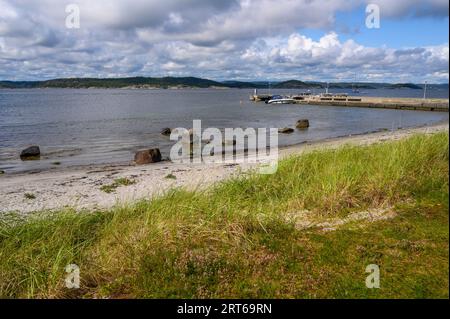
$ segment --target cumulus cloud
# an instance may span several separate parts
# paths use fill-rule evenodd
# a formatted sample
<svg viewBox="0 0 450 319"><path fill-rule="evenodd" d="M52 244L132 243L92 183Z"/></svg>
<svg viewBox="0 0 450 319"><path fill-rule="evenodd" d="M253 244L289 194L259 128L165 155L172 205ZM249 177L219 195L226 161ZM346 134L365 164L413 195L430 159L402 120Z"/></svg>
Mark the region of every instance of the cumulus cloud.
<svg viewBox="0 0 450 319"><path fill-rule="evenodd" d="M337 33L331 32L316 40L302 35L302 29L332 30L335 26L337 13L345 11L360 10L368 2L380 4L382 18L448 16L448 0L352 0L224 0L220 1L202 0L77 0L81 13L81 29L65 29L65 2L54 0L0 0L0 79L34 79L81 76L107 77L144 75L149 76L177 75L182 76L190 75L221 79L295 78L308 79L353 78L355 73L361 74L361 80L380 78L395 80L406 79L413 81L425 77L439 81L448 79L448 43L440 46L397 49L363 46L352 40L341 41Z"/></svg>
<svg viewBox="0 0 450 319"><path fill-rule="evenodd" d="M254 65L263 65L274 74L279 74L282 79L292 70L296 70L302 79L313 73L316 77L331 80L335 78L342 79L353 79L357 76L359 80L369 80L376 78L392 81L431 78L437 73L442 80L448 72L449 54L448 44L421 48L397 49L367 47L359 44L352 40L340 41L338 35L332 32L315 41L303 35L296 33L292 34L287 38L269 39L263 44L258 40L242 54L241 58Z"/></svg>

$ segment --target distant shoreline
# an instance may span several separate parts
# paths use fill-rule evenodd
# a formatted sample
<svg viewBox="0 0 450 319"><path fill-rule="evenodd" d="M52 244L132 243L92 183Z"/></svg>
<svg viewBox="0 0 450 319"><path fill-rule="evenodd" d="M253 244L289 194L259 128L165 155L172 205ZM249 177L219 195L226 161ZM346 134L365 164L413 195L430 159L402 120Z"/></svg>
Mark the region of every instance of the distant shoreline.
<svg viewBox="0 0 450 319"><path fill-rule="evenodd" d="M137 86L111 87L53 87L49 86L47 87L0 87L0 90L22 90L45 89L72 89L76 90L87 89L108 89L115 90L113 89L132 90L159 90L182 89L215 89L219 90L228 89L240 89L253 90L256 88L251 86L247 87L219 86L202 87L190 86L182 86L160 87L141 87ZM322 87L276 87L269 89L276 90L315 90L326 89ZM392 88L386 87L382 88L368 87L363 90L377 90L381 89L390 90L412 90L417 91L423 89L417 88L406 88L408 87ZM332 90L351 90L351 87L340 87L330 86L329 89ZM445 88L438 88L430 88L427 90L436 91L445 91L449 89ZM259 87L255 89L270 90L266 87Z"/></svg>
<svg viewBox="0 0 450 319"><path fill-rule="evenodd" d="M124 78L66 78L37 81L10 81L6 80L0 81L0 88L14 89L15 88L113 88L117 89L130 87L139 88L226 88L267 89L265 88L282 89L323 89L327 87L331 89L408 89L423 90L423 84L407 83L360 82L329 82L292 80L282 81L217 81L195 77L128 77ZM449 83L441 84L428 84L426 88L431 89L441 88L449 90Z"/></svg>

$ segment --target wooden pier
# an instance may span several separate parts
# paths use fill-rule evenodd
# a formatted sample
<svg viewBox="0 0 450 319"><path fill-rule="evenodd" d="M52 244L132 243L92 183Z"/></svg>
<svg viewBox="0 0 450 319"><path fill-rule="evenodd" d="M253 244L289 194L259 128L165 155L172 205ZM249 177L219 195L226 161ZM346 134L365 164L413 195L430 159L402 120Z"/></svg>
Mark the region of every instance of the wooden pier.
<svg viewBox="0 0 450 319"><path fill-rule="evenodd" d="M449 99L430 99L408 98L392 98L370 97L358 97L350 96L346 98L338 97L334 97L329 100L323 100L319 98L313 97L298 101L296 103L305 104L324 105L335 106L356 107L377 108L396 109L413 110L432 111L449 112Z"/></svg>
<svg viewBox="0 0 450 319"><path fill-rule="evenodd" d="M351 96L333 95L324 96L322 95L316 95L314 96L292 97L297 104L301 104L327 106L357 107L374 108L396 109L430 111L449 112L449 99L433 99L411 98L394 98L372 97ZM255 101L262 101L256 98Z"/></svg>

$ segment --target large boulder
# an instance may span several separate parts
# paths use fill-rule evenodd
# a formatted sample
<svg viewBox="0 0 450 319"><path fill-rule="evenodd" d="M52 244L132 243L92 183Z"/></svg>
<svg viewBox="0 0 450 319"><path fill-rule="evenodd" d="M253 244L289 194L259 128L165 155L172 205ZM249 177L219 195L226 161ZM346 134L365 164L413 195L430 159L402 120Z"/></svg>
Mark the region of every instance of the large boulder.
<svg viewBox="0 0 450 319"><path fill-rule="evenodd" d="M287 127L283 128L278 129L278 133L289 134L294 132L294 129Z"/></svg>
<svg viewBox="0 0 450 319"><path fill-rule="evenodd" d="M296 128L300 129L304 129L308 128L310 124L309 125L309 120L307 119L301 119L299 120L298 120L296 124Z"/></svg>
<svg viewBox="0 0 450 319"><path fill-rule="evenodd" d="M167 136L171 135L172 129L170 128L164 128L163 130L162 128L161 134L165 136Z"/></svg>
<svg viewBox="0 0 450 319"><path fill-rule="evenodd" d="M135 163L139 165L153 163L160 162L162 158L161 155L160 150L157 148L153 149L141 150L135 154Z"/></svg>
<svg viewBox="0 0 450 319"><path fill-rule="evenodd" d="M20 158L23 160L30 160L39 159L40 157L40 150L39 146L30 146L22 151L20 155Z"/></svg>

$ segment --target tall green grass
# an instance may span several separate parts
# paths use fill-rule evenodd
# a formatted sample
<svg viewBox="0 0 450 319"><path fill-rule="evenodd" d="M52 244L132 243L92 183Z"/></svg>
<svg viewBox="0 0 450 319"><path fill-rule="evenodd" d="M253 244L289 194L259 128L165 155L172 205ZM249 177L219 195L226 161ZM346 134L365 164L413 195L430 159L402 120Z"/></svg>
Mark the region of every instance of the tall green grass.
<svg viewBox="0 0 450 319"><path fill-rule="evenodd" d="M442 133L430 136L420 135L403 140L362 147L347 146L334 150L325 150L292 157L281 162L275 175L248 174L216 185L203 191L172 190L163 197L105 211L86 212L64 211L39 215L23 220L13 216L3 218L0 228L0 296L36 298L73 297L127 297L170 298L251 297L255 298L374 297L448 297L448 134ZM299 230L286 216L305 211L317 217L343 216L354 211L379 207L394 207L398 217L358 229L344 228L329 233L317 229ZM382 270L382 288L373 290L365 287L365 266L371 263L379 263ZM81 268L81 289L68 289L64 287L65 266L74 263Z"/></svg>

